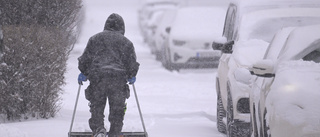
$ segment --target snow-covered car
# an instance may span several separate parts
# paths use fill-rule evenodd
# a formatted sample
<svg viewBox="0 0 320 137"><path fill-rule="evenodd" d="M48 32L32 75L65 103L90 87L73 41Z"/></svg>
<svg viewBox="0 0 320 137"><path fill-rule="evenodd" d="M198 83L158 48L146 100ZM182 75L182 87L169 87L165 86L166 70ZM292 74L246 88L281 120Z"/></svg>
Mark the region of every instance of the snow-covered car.
<svg viewBox="0 0 320 137"><path fill-rule="evenodd" d="M148 0L150 1L145 1L141 7L139 8L138 13L138 18L140 30L145 40L146 41L147 41L148 29L148 23L154 14L160 11L164 11L164 10L177 8L179 6L179 2L177 2L169 0Z"/></svg>
<svg viewBox="0 0 320 137"><path fill-rule="evenodd" d="M250 107L249 103L250 81L254 78L246 69L252 66L252 64L262 58L275 33L280 29L284 27L295 26L300 26L316 24L320 23L318 12L320 12L319 8L319 1L300 1L296 0L284 1L262 1L243 1L240 3L231 3L227 12L223 36L227 40L222 44L213 41L213 49L222 51L222 56L221 56L218 68L216 84L217 98L217 127L220 132L229 134L227 136L247 136L250 132Z"/></svg>
<svg viewBox="0 0 320 137"><path fill-rule="evenodd" d="M260 77L256 77L253 79L254 83L250 85L251 89L249 93L250 105L250 113L251 119L252 133L253 137L256 137L263 136L262 131L261 123L259 118L260 112L259 101L263 102L262 105L265 102L264 97L260 100L260 88L263 83L269 85L272 81L272 79L268 78ZM273 61L274 62L276 61L279 54L289 35L294 28L295 27L287 27L289 28L284 28L278 31L275 35L266 52L263 58L264 59L268 59Z"/></svg>
<svg viewBox="0 0 320 137"><path fill-rule="evenodd" d="M161 60L162 58L161 51L163 47L164 43L168 38L169 33L168 32L167 28L171 27L173 21L175 17L177 9L173 9L164 11L161 17L157 28L156 29L154 36L154 52L156 56L157 60Z"/></svg>
<svg viewBox="0 0 320 137"><path fill-rule="evenodd" d="M160 11L155 11L152 15L149 20L147 20L145 31L145 37L144 35L145 41L149 47L151 51L151 53L155 54L156 53L155 38L156 31L160 24L159 23L161 20L162 15L164 14L165 10L158 10Z"/></svg>
<svg viewBox="0 0 320 137"><path fill-rule="evenodd" d="M254 136L261 136L268 137L272 136L279 137L316 137L320 136L320 100L319 102L320 94L320 32L320 25L312 25L303 27L284 29L280 34L276 35L265 56L264 59L256 62L251 69L250 67L251 73L258 76L252 85L253 106Z"/></svg>
<svg viewBox="0 0 320 137"><path fill-rule="evenodd" d="M163 47L162 53L163 57L162 56L163 61L162 62L165 67L169 69L174 69L178 70L186 67L190 68L199 67L212 67L216 66L221 55L220 51L212 51L211 46L212 39L219 36L222 33L224 17L225 13L225 9L221 7L207 6L190 6L177 9L176 15L172 23L171 27L165 29L169 32L168 38Z"/></svg>

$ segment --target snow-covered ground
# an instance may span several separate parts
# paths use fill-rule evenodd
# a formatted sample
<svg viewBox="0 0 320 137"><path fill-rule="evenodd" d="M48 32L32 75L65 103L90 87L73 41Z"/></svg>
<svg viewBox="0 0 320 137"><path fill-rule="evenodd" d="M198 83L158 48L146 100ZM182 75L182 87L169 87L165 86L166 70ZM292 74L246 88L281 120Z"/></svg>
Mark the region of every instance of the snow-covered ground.
<svg viewBox="0 0 320 137"><path fill-rule="evenodd" d="M85 21L80 39L70 56L68 63L68 71L65 76L67 84L64 88L64 93L62 97L62 108L55 118L48 119L32 120L20 122L9 122L0 124L0 137L60 137L67 136L70 126L73 109L75 102L78 88L77 79L79 72L77 68L78 63L77 59L81 54L86 45L89 37L103 30L104 23L107 17L114 12L123 16L126 24L126 36L134 43L138 59L141 65L137 77L136 87L139 98L140 104L143 114L147 131L150 137L223 137L225 135L218 132L216 128L216 102L215 79L216 69L196 70L182 70L180 73L175 71L171 72L164 69L159 62L155 60L155 56L151 54L149 48L144 44L138 28L137 11L139 4L139 0L84 0L86 10ZM73 131L90 131L88 124L88 120L90 116L88 102L84 96L84 89L88 86L89 82L87 82L81 87L81 91L75 121L73 127ZM131 87L131 97L127 100L128 106L124 123L123 131L143 131L133 92ZM109 125L106 118L105 123L107 129ZM108 115L107 108L104 114Z"/></svg>

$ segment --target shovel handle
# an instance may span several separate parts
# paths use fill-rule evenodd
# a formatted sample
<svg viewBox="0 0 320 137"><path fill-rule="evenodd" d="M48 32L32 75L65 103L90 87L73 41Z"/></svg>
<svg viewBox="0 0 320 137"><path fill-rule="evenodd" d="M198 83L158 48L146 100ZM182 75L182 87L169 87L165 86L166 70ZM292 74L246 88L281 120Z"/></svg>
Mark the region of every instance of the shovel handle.
<svg viewBox="0 0 320 137"><path fill-rule="evenodd" d="M75 115L78 102L80 92L81 86L81 84L79 84L78 92L77 95L75 104L73 112L72 119L69 131L69 137L70 137L70 134L72 130L74 119Z"/></svg>
<svg viewBox="0 0 320 137"><path fill-rule="evenodd" d="M148 136L145 126L142 114L138 99L137 93L135 87L135 86L136 85L132 84L134 92L137 105L139 112L140 117L142 124L145 134L146 137L148 137Z"/></svg>

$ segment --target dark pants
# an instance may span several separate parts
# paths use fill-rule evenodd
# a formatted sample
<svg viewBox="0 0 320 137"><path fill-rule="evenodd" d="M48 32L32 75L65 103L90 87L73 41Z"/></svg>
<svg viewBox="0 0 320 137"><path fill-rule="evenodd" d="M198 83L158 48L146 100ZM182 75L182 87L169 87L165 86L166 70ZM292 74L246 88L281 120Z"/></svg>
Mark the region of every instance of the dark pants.
<svg viewBox="0 0 320 137"><path fill-rule="evenodd" d="M110 123L109 136L119 135L121 131L123 126L123 122L126 106L125 101L129 96L129 88L127 84L125 79L119 78L100 78L96 79L90 80L90 84L86 91L86 97L90 102L90 107L91 117L89 120L89 125L94 134L99 131L96 130L99 129L104 128L104 111L106 104L108 98L109 104L109 115L108 119Z"/></svg>

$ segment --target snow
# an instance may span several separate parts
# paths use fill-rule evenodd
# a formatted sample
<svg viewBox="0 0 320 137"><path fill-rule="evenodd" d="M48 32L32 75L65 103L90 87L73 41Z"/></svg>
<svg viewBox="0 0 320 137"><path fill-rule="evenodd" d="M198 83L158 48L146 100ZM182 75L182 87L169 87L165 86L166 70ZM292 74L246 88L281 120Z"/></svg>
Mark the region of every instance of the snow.
<svg viewBox="0 0 320 137"><path fill-rule="evenodd" d="M319 49L319 41L320 35L316 33L320 30L320 25L312 25L314 26L309 26L293 28L285 28L278 32L269 48L269 52L273 52L275 53L269 54L265 57L271 60L265 60L261 62L260 66L264 65L267 66L274 66L275 70L275 75L274 79L264 79L265 83L261 84L261 89L265 92L257 93L267 97L266 98L265 106L267 111L266 117L266 121L270 128L270 133L274 136L288 136L292 137L311 136L320 136L320 108L319 110L320 103L318 100L320 97L319 87L320 83L320 76L319 70L320 66L319 62L308 61L304 58L310 55L310 52ZM260 67L265 68L264 73L268 72L268 67ZM279 53L279 60L275 60L278 55ZM262 77L257 79L261 81ZM272 81L272 85L268 84ZM283 47L282 50L278 51Z"/></svg>
<svg viewBox="0 0 320 137"><path fill-rule="evenodd" d="M77 68L78 63L77 59L82 53L90 36L102 31L106 18L113 12L118 13L123 16L126 26L126 36L134 43L137 54L137 58L141 65L137 78L136 87L148 134L153 137L195 137L199 136L204 137L223 137L225 135L218 132L216 126L216 102L215 79L216 69L190 70L182 70L179 72L165 70L150 52L147 45L143 43L143 39L139 32L137 11L139 6L139 0L133 0L129 1L123 0L112 0L108 1L102 0L84 0L86 13L82 33L80 39L72 52L68 61L67 73L65 75L67 83L64 88L64 93L62 97L62 108L55 118L45 119L33 119L21 121L11 122L6 121L0 124L0 137L58 137L67 136L70 126L73 109L75 102L78 88L77 77L80 72ZM73 131L90 131L88 124L88 120L90 116L88 102L84 96L84 89L88 86L89 82L85 82L80 91L80 95L75 120L73 127ZM128 109L125 117L123 131L143 131L133 92L131 87L131 96L127 101L128 105ZM107 129L109 124L105 118L105 125ZM108 108L104 113L108 115Z"/></svg>
<svg viewBox="0 0 320 137"><path fill-rule="evenodd" d="M255 39L251 39L253 40L242 41L238 41L234 46L232 57L235 59L238 64L236 64L240 67L244 67L247 68L252 67L253 64L258 61L262 59L264 54L266 50L269 45L269 43L265 42L266 41Z"/></svg>
<svg viewBox="0 0 320 137"><path fill-rule="evenodd" d="M273 38L272 41L269 46L267 50L265 56L264 54L264 59L270 59L274 61L276 61L279 54L288 37L290 33L294 28L295 27L290 27L286 28L283 28L278 31Z"/></svg>
<svg viewBox="0 0 320 137"><path fill-rule="evenodd" d="M295 132L307 134L318 133L319 135L320 127L320 110L319 108L320 104L319 100L320 96L319 88L320 90L320 64L309 61L297 60L299 61L291 61L280 63L277 69L276 76L267 98L266 99L266 106L268 111L267 118L273 118L271 125L275 130L279 126L283 126L275 121L287 122L290 127L298 128L296 132L295 129L290 129ZM301 132L297 132L301 130Z"/></svg>

